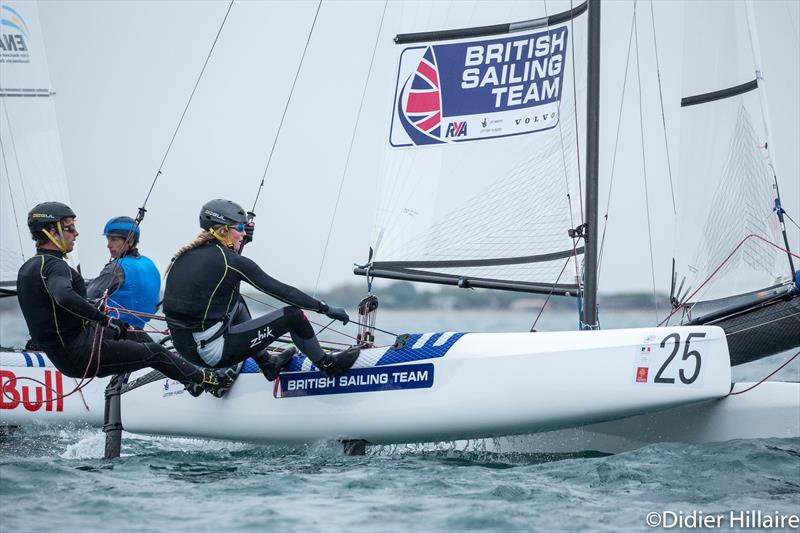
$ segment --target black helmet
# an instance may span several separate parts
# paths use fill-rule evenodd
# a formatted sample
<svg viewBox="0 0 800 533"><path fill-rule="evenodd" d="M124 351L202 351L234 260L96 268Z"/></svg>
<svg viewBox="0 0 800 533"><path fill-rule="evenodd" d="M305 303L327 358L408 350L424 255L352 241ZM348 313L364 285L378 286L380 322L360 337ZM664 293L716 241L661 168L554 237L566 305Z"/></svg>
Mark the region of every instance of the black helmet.
<svg viewBox="0 0 800 533"><path fill-rule="evenodd" d="M228 225L248 222L245 210L239 205L229 200L219 199L215 199L204 204L201 209L199 216L200 227L204 229L209 229L217 225Z"/></svg>
<svg viewBox="0 0 800 533"><path fill-rule="evenodd" d="M65 218L76 217L76 215L69 206L60 202L44 202L33 207L28 214L27 223L29 229L33 233L43 230L48 224L55 223Z"/></svg>

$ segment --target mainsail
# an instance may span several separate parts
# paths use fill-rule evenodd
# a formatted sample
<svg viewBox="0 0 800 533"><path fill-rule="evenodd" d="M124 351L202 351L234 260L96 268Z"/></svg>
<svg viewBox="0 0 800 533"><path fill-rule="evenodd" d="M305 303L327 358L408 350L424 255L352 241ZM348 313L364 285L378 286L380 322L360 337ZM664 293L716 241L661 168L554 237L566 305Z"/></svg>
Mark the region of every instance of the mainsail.
<svg viewBox="0 0 800 533"><path fill-rule="evenodd" d="M516 24L398 36L398 69L372 242L373 257L367 268L356 269L357 274L472 287L487 287L533 292L576 293L581 248L568 231L581 225L579 141L585 118L585 67L586 47L585 3L572 10Z"/></svg>
<svg viewBox="0 0 800 533"><path fill-rule="evenodd" d="M50 200L69 202L66 178L46 57L36 2L5 2L0 5L0 221L0 289L13 287L16 283L17 271L26 258L33 254L33 247L25 222L28 210L37 203Z"/></svg>
<svg viewBox="0 0 800 533"><path fill-rule="evenodd" d="M769 141L762 83L752 17L748 17L746 2L697 1L685 12L683 96L681 103L681 143L678 185L676 251L676 289L673 295L683 303L718 302L718 306L730 303L729 297L753 293L782 284L791 277L787 255L774 245L782 243L779 222L774 209L777 196L774 163ZM701 304L695 311L708 310L711 306Z"/></svg>

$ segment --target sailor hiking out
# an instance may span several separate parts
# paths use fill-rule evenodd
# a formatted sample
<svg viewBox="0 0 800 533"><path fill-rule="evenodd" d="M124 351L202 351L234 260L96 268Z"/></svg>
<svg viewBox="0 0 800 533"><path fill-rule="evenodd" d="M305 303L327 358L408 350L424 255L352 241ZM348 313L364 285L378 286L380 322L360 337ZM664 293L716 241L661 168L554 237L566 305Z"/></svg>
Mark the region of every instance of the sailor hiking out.
<svg viewBox="0 0 800 533"><path fill-rule="evenodd" d="M35 206L28 214L28 226L37 248L37 253L23 264L18 272L17 287L20 306L34 344L45 352L57 369L67 376L78 378L127 373L150 367L184 384L195 396L205 390L217 396L223 395L233 383L234 375L232 369L220 370L209 370L191 363L157 343L126 340L129 324L121 319L107 316L87 301L85 280L64 259L74 248L78 233L75 223L75 213L65 204L58 202L46 202Z"/></svg>
<svg viewBox="0 0 800 533"><path fill-rule="evenodd" d="M296 346L323 372L331 376L343 375L353 364L360 354L357 346L337 353L324 353L307 318L301 309L311 310L347 324L349 318L344 309L331 306L267 275L255 262L239 253L243 245L252 240L254 226L241 206L229 200L218 199L207 202L201 209L199 219L202 231L195 240L178 250L168 271L163 308L175 348L189 360L215 368L234 365L251 356L269 381L274 381L296 352L293 346L276 355L267 354L267 347L277 339L288 332ZM252 320L240 296L240 284L242 280L262 292L290 305Z"/></svg>
<svg viewBox="0 0 800 533"><path fill-rule="evenodd" d="M119 311L119 318L127 322L139 330L143 330L150 319L148 315L152 315L157 309L161 285L160 274L153 261L139 252L140 227L132 217L119 216L111 219L105 225L103 234L107 239L107 245L111 258L98 275L87 284L87 295L89 299L100 299L107 293L109 307L134 311L136 315ZM154 341L147 333L137 331L128 333L128 339L146 342Z"/></svg>

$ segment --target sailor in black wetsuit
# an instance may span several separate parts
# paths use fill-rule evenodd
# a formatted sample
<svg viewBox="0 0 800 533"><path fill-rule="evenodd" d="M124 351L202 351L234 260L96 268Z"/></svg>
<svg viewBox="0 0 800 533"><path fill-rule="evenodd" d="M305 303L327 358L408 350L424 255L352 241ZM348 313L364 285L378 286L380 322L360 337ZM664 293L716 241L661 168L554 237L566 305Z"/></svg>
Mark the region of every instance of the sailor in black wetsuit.
<svg viewBox="0 0 800 533"><path fill-rule="evenodd" d="M344 309L333 307L269 276L253 261L238 254L245 239L252 236L252 225L248 227L247 215L242 207L228 200L212 200L202 207L199 219L203 232L192 242L178 251L168 272L163 307L175 347L186 359L213 367L230 366L252 356L268 380L273 381L296 353L293 347L275 356L267 354L266 348L279 337L288 332L296 346L322 371L331 376L341 376L352 366L360 353L357 347L331 354L323 351L302 309L317 311L346 324L350 320ZM251 320L241 301L240 285L242 281L290 305Z"/></svg>
<svg viewBox="0 0 800 533"><path fill-rule="evenodd" d="M19 303L34 343L43 349L58 370L68 376L77 378L126 373L151 367L184 384L195 396L204 389L220 397L232 385L235 375L230 369L224 372L200 368L156 343L142 343L125 340L129 325L120 319L108 317L86 300L86 286L82 276L63 259L73 250L78 233L75 224L75 214L67 205L57 202L47 202L35 206L28 215L28 226L37 247L37 254L24 263L18 272L17 287ZM101 325L102 340L95 349L93 344L97 323Z"/></svg>

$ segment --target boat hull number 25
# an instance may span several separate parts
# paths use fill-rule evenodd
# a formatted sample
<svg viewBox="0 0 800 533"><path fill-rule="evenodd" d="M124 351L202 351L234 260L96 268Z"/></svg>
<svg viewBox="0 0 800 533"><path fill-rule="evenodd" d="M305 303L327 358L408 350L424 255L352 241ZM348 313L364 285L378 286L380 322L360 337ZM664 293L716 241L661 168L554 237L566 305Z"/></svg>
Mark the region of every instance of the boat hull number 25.
<svg viewBox="0 0 800 533"><path fill-rule="evenodd" d="M686 369L682 368L678 369L678 379L684 384L688 385L694 383L700 374L702 362L702 357L699 351L690 347L692 339L706 337L706 332L693 332L688 334L683 345L682 361L692 360L695 367ZM681 338L679 333L675 332L668 335L661 341L660 347L665 348L672 340L673 344L672 351L657 372L654 378L654 383L673 384L676 382L675 377L665 377L664 375L679 352L681 343ZM673 374L671 371L667 374Z"/></svg>

